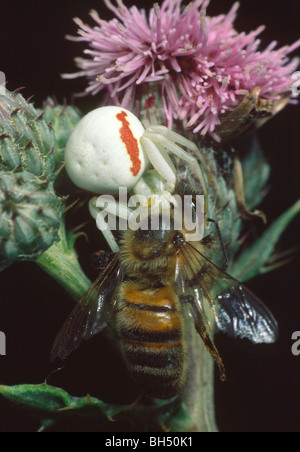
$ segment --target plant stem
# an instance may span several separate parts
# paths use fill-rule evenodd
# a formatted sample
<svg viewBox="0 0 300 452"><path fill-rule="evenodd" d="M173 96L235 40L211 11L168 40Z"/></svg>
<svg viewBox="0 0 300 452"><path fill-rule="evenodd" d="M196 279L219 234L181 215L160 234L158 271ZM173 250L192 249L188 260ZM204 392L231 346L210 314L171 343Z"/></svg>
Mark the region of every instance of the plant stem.
<svg viewBox="0 0 300 452"><path fill-rule="evenodd" d="M189 374L180 409L176 415L168 422L172 432L200 432L204 433L211 432L219 432L215 420L214 397L214 361L205 348L203 342L197 333L194 327L188 328L189 360Z"/></svg>
<svg viewBox="0 0 300 452"><path fill-rule="evenodd" d="M77 303L90 286L91 282L84 273L78 261L77 253L74 248L74 245L76 237L71 233L66 233L64 225L62 225L59 233L60 237L60 241L52 246L37 260L37 264L60 284L71 296Z"/></svg>

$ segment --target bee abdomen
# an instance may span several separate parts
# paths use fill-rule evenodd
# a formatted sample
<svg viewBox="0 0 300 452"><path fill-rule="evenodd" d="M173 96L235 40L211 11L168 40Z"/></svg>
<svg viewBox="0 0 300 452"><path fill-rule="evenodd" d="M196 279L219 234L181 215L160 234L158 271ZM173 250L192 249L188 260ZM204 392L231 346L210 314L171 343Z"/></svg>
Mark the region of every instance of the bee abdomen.
<svg viewBox="0 0 300 452"><path fill-rule="evenodd" d="M118 320L124 356L130 373L139 384L142 390L149 396L164 399L177 395L183 388L185 377L185 369L183 327L182 319L170 297L165 297L166 288L160 290L153 296L147 295L141 291L137 292L127 292L119 306Z"/></svg>
<svg viewBox="0 0 300 452"><path fill-rule="evenodd" d="M160 347L160 350L154 351L149 343L138 342L134 343L126 340L123 343L123 350L127 363L129 371L134 379L138 382L141 388L148 396L163 399L168 399L180 393L183 388L184 382L184 360L182 344L173 345L169 347ZM157 343L157 345L162 346L162 344Z"/></svg>

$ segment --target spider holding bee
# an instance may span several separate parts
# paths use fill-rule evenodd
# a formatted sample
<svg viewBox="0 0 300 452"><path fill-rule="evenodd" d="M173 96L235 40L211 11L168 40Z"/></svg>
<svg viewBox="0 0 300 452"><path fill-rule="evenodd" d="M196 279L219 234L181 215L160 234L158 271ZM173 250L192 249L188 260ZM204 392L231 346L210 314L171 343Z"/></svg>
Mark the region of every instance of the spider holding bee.
<svg viewBox="0 0 300 452"><path fill-rule="evenodd" d="M54 343L51 353L52 361L57 357L64 359L84 341L104 330L114 313L122 351L129 372L140 387L143 393L153 398L166 399L181 394L184 389L188 373L188 344L186 338L186 332L192 318L197 332L219 368L221 379L225 380L225 368L221 357L213 341L214 328L208 320L213 314L217 328L233 337L247 338L254 343L273 343L277 337L277 323L273 316L260 300L238 281L213 263L211 259L215 251L217 242L212 235L206 235L201 241L189 242L185 239L188 232L184 229L178 230L166 226L163 215L159 215L157 230L141 228L135 231L130 230L124 231L118 252L113 254L107 265L94 283L76 306L60 331ZM186 187L177 187L174 192L184 196L186 192Z"/></svg>

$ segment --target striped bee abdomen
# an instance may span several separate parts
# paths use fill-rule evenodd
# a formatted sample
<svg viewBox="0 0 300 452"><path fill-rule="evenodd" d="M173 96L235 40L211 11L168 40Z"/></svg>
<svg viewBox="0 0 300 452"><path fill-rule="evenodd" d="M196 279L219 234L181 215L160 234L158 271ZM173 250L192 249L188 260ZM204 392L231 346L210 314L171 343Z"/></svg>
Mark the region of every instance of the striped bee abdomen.
<svg viewBox="0 0 300 452"><path fill-rule="evenodd" d="M184 354L184 327L177 296L171 288L165 287L154 290L138 290L134 283L124 283L121 289L117 317L123 352L129 371L141 388L148 396L166 399L178 394L183 388L186 374Z"/></svg>

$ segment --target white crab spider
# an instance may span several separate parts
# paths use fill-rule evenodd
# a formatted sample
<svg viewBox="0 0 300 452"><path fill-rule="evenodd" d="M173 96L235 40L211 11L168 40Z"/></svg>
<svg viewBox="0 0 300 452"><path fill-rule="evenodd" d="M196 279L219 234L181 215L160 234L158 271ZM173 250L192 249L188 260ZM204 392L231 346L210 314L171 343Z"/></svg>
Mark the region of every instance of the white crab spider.
<svg viewBox="0 0 300 452"><path fill-rule="evenodd" d="M203 172L195 157L182 149L181 145L195 153L201 164L207 173L206 165L196 145L191 141L161 125L151 125L145 129L136 116L129 111L117 106L108 106L96 109L84 116L74 129L67 143L65 154L66 169L69 176L75 185L94 194L117 194L120 187L125 187L130 191L138 195L142 195L150 199L153 195L146 180L147 169L151 163L156 172L156 176L152 176L160 186L157 196L163 196L166 200L171 196L176 184L176 169L168 153L172 153L189 164L195 173L200 182L205 199L205 213L207 205L207 186ZM118 246L111 231L106 230L104 235L109 245L113 251L117 251ZM95 200L90 203L90 210L93 216L97 216ZM121 208L117 215L124 218L130 213ZM109 202L105 208L109 210Z"/></svg>

